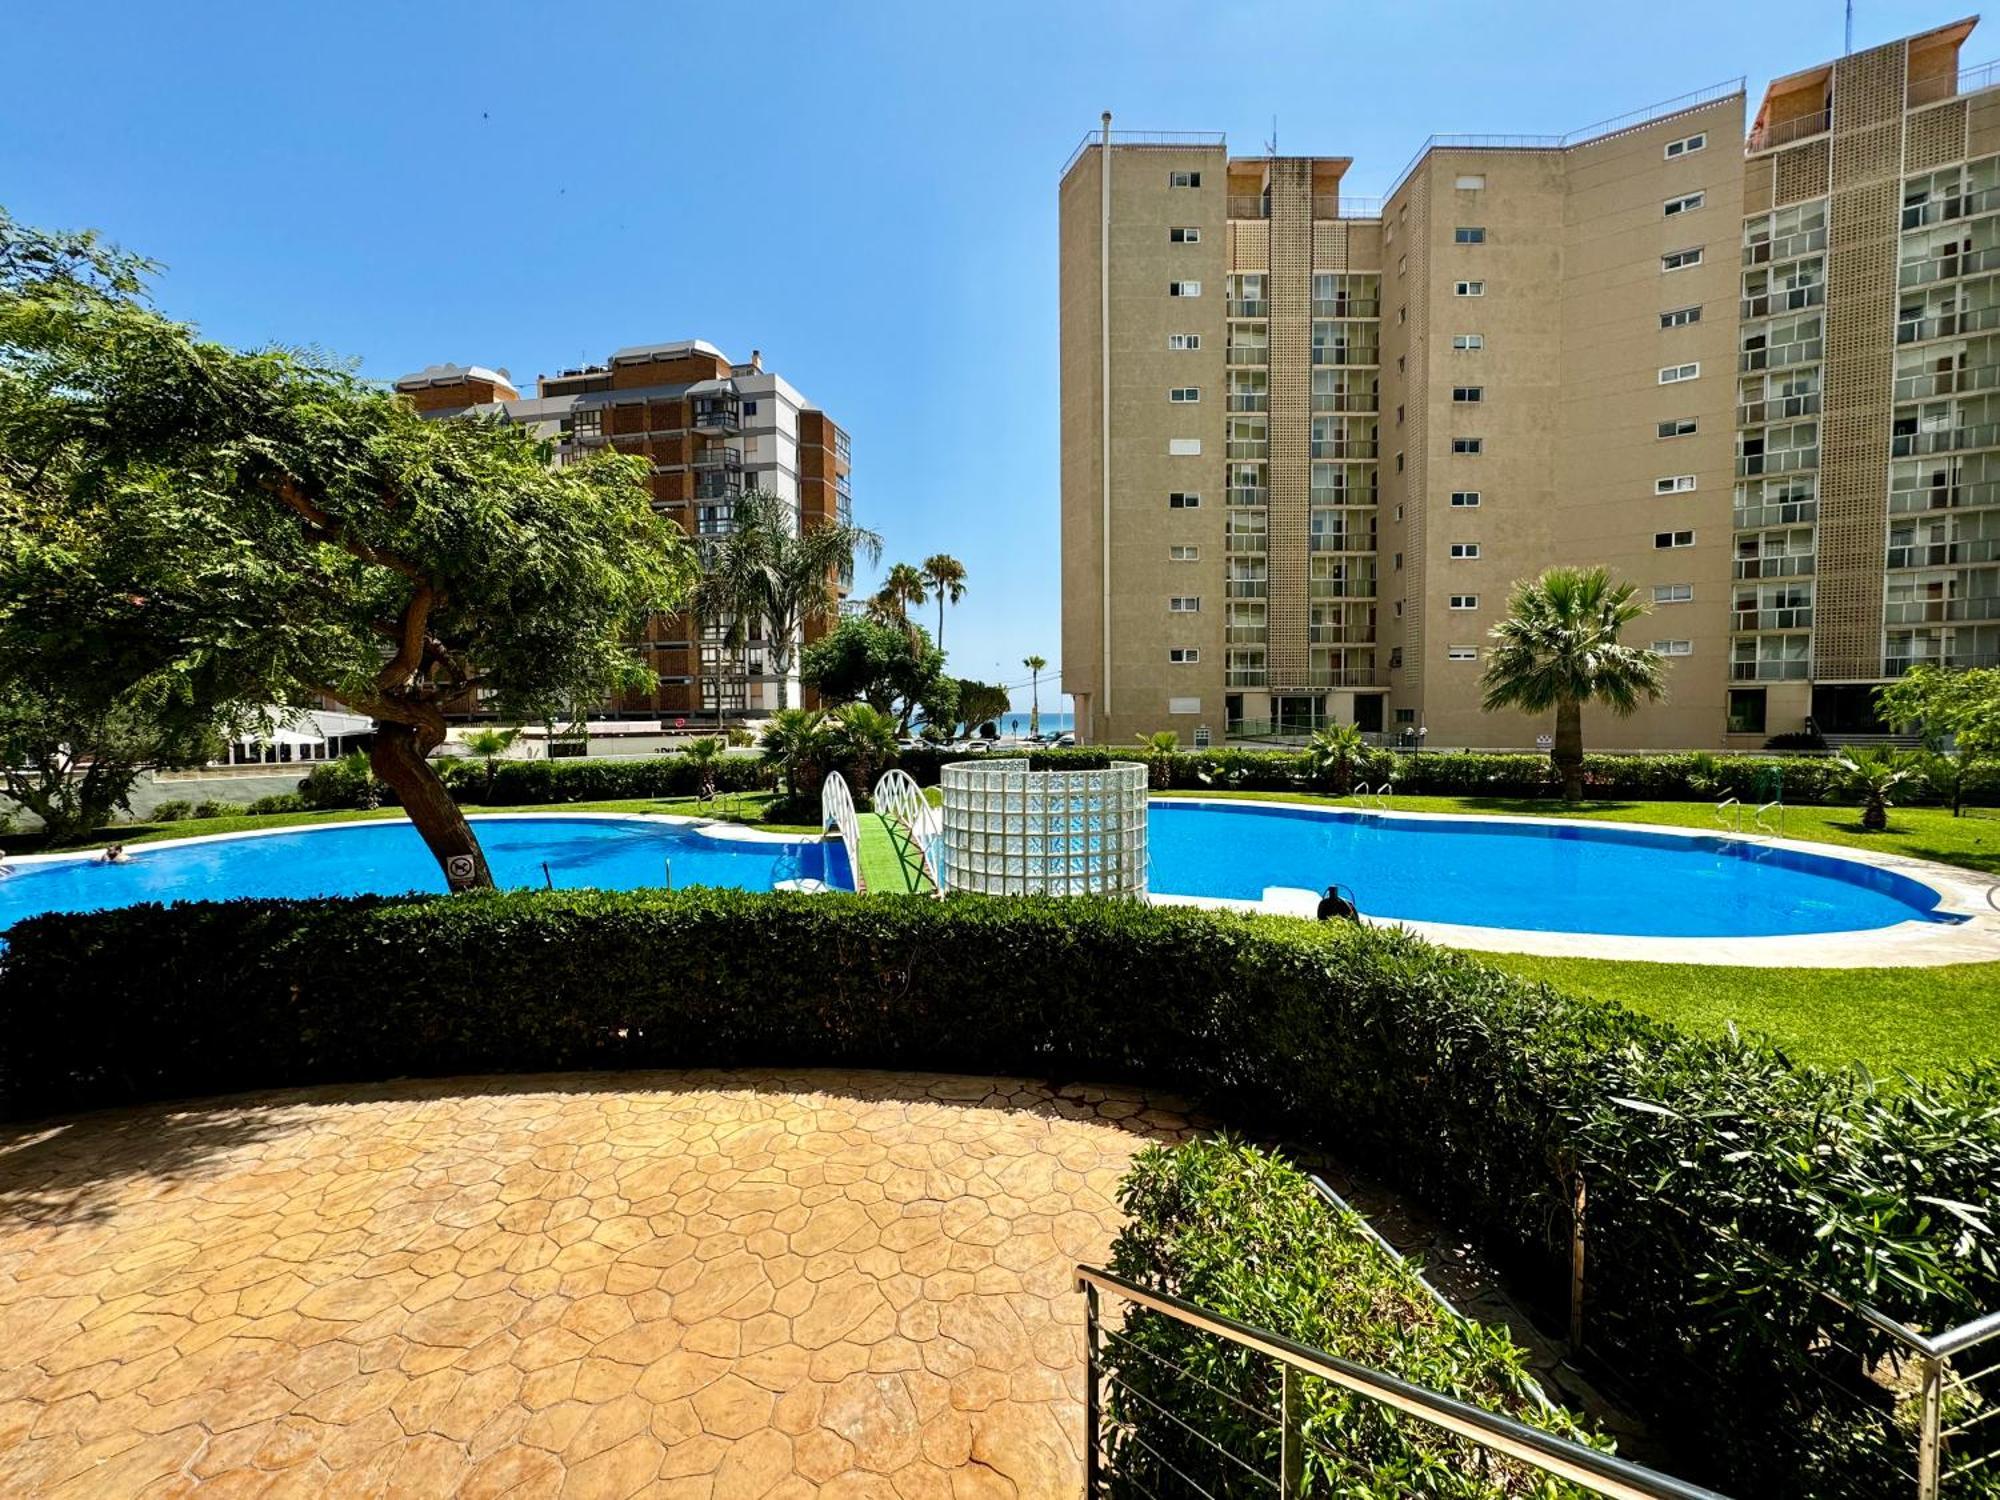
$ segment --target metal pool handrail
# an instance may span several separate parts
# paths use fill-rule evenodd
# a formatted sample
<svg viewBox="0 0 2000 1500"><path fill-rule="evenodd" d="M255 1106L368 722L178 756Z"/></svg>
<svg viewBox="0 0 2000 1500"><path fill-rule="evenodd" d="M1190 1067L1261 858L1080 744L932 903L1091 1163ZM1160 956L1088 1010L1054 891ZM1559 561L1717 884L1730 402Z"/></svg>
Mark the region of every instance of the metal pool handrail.
<svg viewBox="0 0 2000 1500"><path fill-rule="evenodd" d="M1092 1500L1103 1489L1098 1298L1105 1293L1277 1361L1285 1370L1281 1474L1273 1481L1280 1497L1298 1493L1301 1455L1294 1390L1298 1375L1317 1378L1549 1474L1615 1500L1725 1500L1718 1494L1525 1424L1239 1322L1166 1293L1150 1290L1097 1267L1077 1266L1077 1288L1086 1295L1088 1361L1085 1409L1086 1500Z"/></svg>

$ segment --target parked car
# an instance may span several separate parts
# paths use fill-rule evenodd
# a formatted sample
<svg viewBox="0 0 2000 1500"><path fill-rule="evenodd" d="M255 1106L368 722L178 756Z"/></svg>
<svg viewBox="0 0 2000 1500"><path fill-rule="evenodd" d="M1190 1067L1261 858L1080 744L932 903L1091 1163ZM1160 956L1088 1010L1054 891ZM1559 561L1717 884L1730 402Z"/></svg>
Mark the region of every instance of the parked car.
<svg viewBox="0 0 2000 1500"><path fill-rule="evenodd" d="M1075 734L1066 732L1058 736L1053 742L1054 748L1073 748L1076 744Z"/></svg>

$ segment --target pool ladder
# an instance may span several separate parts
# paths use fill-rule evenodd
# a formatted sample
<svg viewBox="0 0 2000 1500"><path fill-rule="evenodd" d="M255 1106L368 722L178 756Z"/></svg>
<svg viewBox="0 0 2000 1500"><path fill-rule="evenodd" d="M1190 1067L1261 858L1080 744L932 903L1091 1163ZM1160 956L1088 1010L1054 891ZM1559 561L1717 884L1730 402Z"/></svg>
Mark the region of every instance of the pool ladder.
<svg viewBox="0 0 2000 1500"><path fill-rule="evenodd" d="M1714 814L1718 824L1739 834L1741 830L1742 805L1739 798L1731 796L1715 804ZM1733 822L1731 812L1733 808Z"/></svg>
<svg viewBox="0 0 2000 1500"><path fill-rule="evenodd" d="M1769 835L1783 836L1784 805L1781 799L1775 799L1752 810L1753 825L1758 832ZM1717 823L1740 835L1742 831L1741 822L1745 806L1733 796L1716 803L1714 813ZM1767 821L1766 814L1776 812L1776 824Z"/></svg>
<svg viewBox="0 0 2000 1500"><path fill-rule="evenodd" d="M1388 810L1387 796L1393 790L1393 782L1386 781L1373 788L1364 783L1357 785L1351 794L1359 805L1365 806L1372 805L1381 810Z"/></svg>

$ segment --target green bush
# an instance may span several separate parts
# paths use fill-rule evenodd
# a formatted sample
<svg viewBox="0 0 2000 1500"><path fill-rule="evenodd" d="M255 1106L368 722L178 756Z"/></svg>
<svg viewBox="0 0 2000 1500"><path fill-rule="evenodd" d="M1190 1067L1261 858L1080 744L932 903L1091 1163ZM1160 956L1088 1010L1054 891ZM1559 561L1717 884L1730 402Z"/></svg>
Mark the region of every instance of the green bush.
<svg viewBox="0 0 2000 1500"><path fill-rule="evenodd" d="M233 816L245 811L243 807L237 804L211 799L205 799L194 804L191 813L191 817L198 820L206 820Z"/></svg>
<svg viewBox="0 0 2000 1500"><path fill-rule="evenodd" d="M794 896L695 890L677 893L509 892L456 897L147 906L18 923L0 958L0 1109L13 1115L165 1097L386 1077L625 1067L852 1066L1135 1080L1204 1097L1227 1118L1335 1152L1448 1214L1560 1311L1570 1264L1570 1215L1579 1176L1587 1186L1590 1342L1709 1470L1744 1495L1883 1494L1882 1465L1908 1460L1891 1401L1869 1377L1883 1340L1811 1288L1820 1285L1933 1329L2000 1305L2000 1068L1878 1092L1864 1076L1802 1070L1752 1041L1695 1037L1607 1005L1572 999L1397 933L1183 909L1061 900Z"/></svg>
<svg viewBox="0 0 2000 1500"><path fill-rule="evenodd" d="M1414 1271L1368 1237L1356 1216L1327 1202L1302 1173L1282 1159L1226 1139L1202 1139L1172 1148L1149 1146L1135 1158L1119 1192L1128 1220L1111 1249L1114 1273L1302 1344L1570 1438L1603 1444L1570 1414L1540 1398L1522 1352L1504 1332L1458 1316L1438 1304ZM1174 1470L1193 1476L1212 1493L1227 1493L1240 1470L1211 1445L1270 1474L1280 1471L1279 1368L1276 1362L1159 1314L1136 1310L1108 1344L1115 1489L1175 1494ZM1308 1376L1298 1387L1304 1493L1372 1500L1406 1496L1495 1497L1535 1493L1536 1473L1504 1459L1482 1473L1462 1440Z"/></svg>
<svg viewBox="0 0 2000 1500"><path fill-rule="evenodd" d="M163 801L155 807L150 815L150 820L157 823L170 823L185 820L193 815L194 805L191 801L183 799Z"/></svg>
<svg viewBox="0 0 2000 1500"><path fill-rule="evenodd" d="M313 805L304 795L297 793L284 793L265 796L253 800L243 811L251 815L263 815L305 812L313 810Z"/></svg>
<svg viewBox="0 0 2000 1500"><path fill-rule="evenodd" d="M399 805L399 800L388 784L374 777L366 753L355 752L336 760L315 765L298 784L298 793L312 810L326 810Z"/></svg>

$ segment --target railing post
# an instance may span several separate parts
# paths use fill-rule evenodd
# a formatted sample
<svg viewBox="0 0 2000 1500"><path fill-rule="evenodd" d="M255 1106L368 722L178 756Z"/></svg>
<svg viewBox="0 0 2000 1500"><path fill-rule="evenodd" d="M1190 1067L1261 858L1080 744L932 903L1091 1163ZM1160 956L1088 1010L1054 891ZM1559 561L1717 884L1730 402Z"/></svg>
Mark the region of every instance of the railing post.
<svg viewBox="0 0 2000 1500"><path fill-rule="evenodd" d="M1300 1494L1303 1488L1303 1446L1300 1430L1302 1415L1299 1384L1300 1376L1296 1368L1288 1362L1281 1364L1282 1374L1280 1398L1281 1440L1279 1496L1288 1497Z"/></svg>
<svg viewBox="0 0 2000 1500"><path fill-rule="evenodd" d="M1086 1283L1083 1288L1086 1301L1086 1366L1084 1462L1085 1466L1084 1492L1085 1500L1094 1500L1099 1491L1100 1465L1100 1379L1098 1350L1099 1338L1099 1292L1094 1284Z"/></svg>
<svg viewBox="0 0 2000 1500"><path fill-rule="evenodd" d="M1944 1362L1940 1357L1920 1357L1919 1431L1918 1435L1917 1500L1937 1500L1940 1490L1941 1464L1941 1396Z"/></svg>

